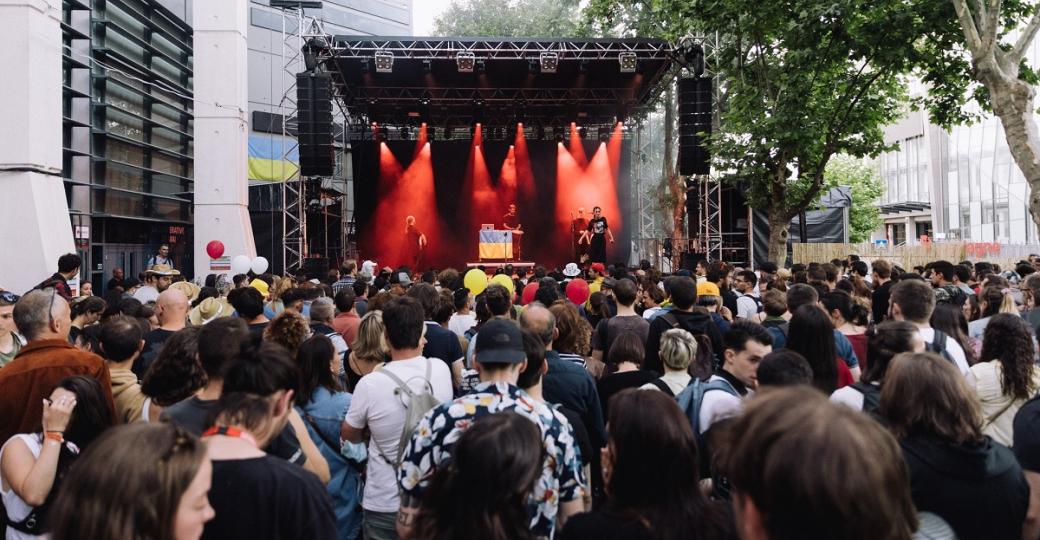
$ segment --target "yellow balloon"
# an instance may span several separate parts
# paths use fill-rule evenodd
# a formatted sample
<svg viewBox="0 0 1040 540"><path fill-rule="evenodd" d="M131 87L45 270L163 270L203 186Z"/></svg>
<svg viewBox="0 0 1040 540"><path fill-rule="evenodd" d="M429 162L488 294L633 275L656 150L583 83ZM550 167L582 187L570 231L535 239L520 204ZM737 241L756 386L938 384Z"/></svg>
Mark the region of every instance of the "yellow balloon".
<svg viewBox="0 0 1040 540"><path fill-rule="evenodd" d="M498 274L491 279L491 283L497 284L503 286L509 290L510 294L514 294L515 290L515 285L513 281L509 277L504 274Z"/></svg>
<svg viewBox="0 0 1040 540"><path fill-rule="evenodd" d="M486 273L478 269L474 268L467 272L464 277L464 286L469 289L471 294L475 295L479 295L487 288L488 282Z"/></svg>

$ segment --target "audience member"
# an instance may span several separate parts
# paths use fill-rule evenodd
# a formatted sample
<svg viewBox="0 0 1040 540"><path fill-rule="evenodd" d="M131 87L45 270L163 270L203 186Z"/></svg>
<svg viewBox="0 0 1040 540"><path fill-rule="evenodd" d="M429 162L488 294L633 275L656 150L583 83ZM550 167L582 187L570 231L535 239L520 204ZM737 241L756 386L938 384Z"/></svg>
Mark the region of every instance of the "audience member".
<svg viewBox="0 0 1040 540"><path fill-rule="evenodd" d="M974 378L973 390L981 406L982 422L982 432L1001 444L1010 446L1013 439L1013 419L1023 404L1035 395L1040 387L1040 371L1035 362L1036 348L1031 328L1018 314L1000 313L991 318L985 330L980 362L971 367Z"/></svg>

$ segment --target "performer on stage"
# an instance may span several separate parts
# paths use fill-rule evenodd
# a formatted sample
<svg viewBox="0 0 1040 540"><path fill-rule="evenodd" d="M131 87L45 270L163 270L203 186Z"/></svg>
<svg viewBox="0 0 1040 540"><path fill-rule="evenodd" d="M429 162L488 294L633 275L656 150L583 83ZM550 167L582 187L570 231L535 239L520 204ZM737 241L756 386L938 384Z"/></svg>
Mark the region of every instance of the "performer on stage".
<svg viewBox="0 0 1040 540"><path fill-rule="evenodd" d="M583 207L579 207L576 218L572 215L571 234L572 232L572 244L574 252L574 261L581 264L588 255L588 248L581 242L584 236L588 225L588 220L585 216L585 211Z"/></svg>
<svg viewBox="0 0 1040 540"><path fill-rule="evenodd" d="M521 238L523 233L521 224L517 212L517 208L515 204L509 204L507 213L502 217L503 225L503 229L513 231L513 260L520 261L520 246Z"/></svg>
<svg viewBox="0 0 1040 540"><path fill-rule="evenodd" d="M427 240L425 236L416 226L416 220L414 216L409 215L406 219L405 240L406 247L404 252L406 264L409 264L412 271L418 270L423 252L427 244Z"/></svg>
<svg viewBox="0 0 1040 540"><path fill-rule="evenodd" d="M606 219L601 214L601 208L597 206L593 208L593 217L589 222L582 240L590 244L590 260L593 262L606 263L606 243L609 241L612 245L615 241Z"/></svg>

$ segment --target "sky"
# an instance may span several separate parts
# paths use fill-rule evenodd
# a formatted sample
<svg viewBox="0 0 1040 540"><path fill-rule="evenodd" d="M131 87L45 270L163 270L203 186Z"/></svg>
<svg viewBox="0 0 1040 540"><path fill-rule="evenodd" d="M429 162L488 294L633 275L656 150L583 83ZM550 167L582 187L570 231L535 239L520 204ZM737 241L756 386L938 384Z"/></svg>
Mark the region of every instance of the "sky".
<svg viewBox="0 0 1040 540"><path fill-rule="evenodd" d="M453 0L413 0L413 36L431 36L435 18L449 7Z"/></svg>

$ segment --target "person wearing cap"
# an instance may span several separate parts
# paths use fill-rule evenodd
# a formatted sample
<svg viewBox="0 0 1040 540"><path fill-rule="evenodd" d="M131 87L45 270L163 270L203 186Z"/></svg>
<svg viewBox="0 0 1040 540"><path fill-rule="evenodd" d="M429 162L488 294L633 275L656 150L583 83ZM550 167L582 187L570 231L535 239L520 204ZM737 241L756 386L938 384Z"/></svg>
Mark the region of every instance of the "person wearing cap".
<svg viewBox="0 0 1040 540"><path fill-rule="evenodd" d="M388 291L396 297L405 295L412 282L409 271L405 268L402 268L395 271L390 270L388 284L389 284Z"/></svg>
<svg viewBox="0 0 1040 540"><path fill-rule="evenodd" d="M577 263L571 262L566 264L564 270L563 268L562 274L567 278L566 282L577 277L581 275L581 271Z"/></svg>
<svg viewBox="0 0 1040 540"><path fill-rule="evenodd" d="M407 447L397 474L401 497L397 531L402 538L411 538L414 518L419 511L423 493L438 468L446 465L461 433L480 417L503 412L516 412L539 425L544 451L543 469L529 498L526 511L530 519L532 535L551 538L556 527L584 508L582 498L587 485L580 454L571 425L561 413L517 387L519 376L526 369L527 359L521 330L514 321L496 319L487 322L476 336L475 359L479 367L481 381L471 393L431 409L418 424Z"/></svg>
<svg viewBox="0 0 1040 540"><path fill-rule="evenodd" d="M269 284L265 281L259 278L255 278L251 281L250 281L248 286L257 290L263 296L265 300L269 297L270 293L270 288Z"/></svg>
<svg viewBox="0 0 1040 540"><path fill-rule="evenodd" d="M733 318L729 310L722 305L721 293L716 284L705 281L697 284L697 305L704 308L710 313L715 324L723 335L728 330Z"/></svg>
<svg viewBox="0 0 1040 540"><path fill-rule="evenodd" d="M210 297L203 300L189 312L188 319L191 324L197 326L203 326L219 318L231 316L234 309L227 303L225 299L218 297Z"/></svg>
<svg viewBox="0 0 1040 540"><path fill-rule="evenodd" d="M157 301L160 294L172 285L172 276L179 276L180 272L167 265L159 264L150 267L145 273L146 284L134 293L133 297L144 304Z"/></svg>

